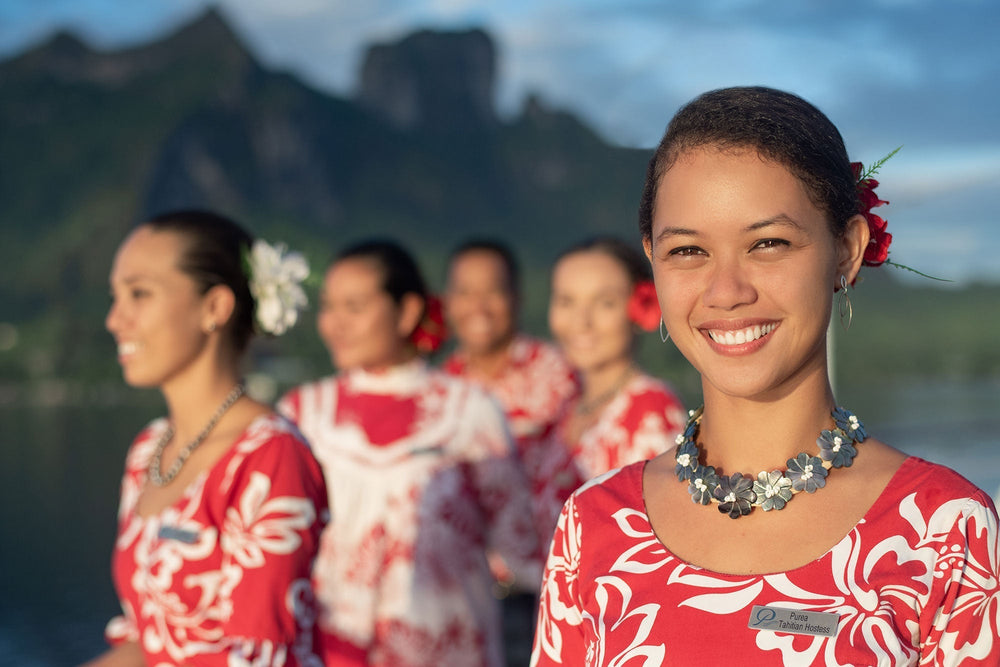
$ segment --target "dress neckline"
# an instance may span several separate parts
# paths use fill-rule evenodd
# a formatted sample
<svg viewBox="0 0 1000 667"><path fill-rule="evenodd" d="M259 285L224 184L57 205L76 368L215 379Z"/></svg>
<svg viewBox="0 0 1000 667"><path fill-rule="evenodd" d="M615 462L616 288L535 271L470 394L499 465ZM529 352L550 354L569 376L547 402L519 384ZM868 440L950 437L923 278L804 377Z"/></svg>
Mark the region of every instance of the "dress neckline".
<svg viewBox="0 0 1000 667"><path fill-rule="evenodd" d="M819 557L796 567L785 570L757 573L730 573L718 571L692 563L676 555L660 538L656 533L649 518L644 487L644 471L648 460L632 464L630 472L636 476L635 483L628 486L639 493L636 505L641 509L644 520L648 526L651 536L669 557L689 568L710 574L714 577L732 580L744 580L748 578L759 578L792 574L810 567L828 558L846 542L862 526L886 510L888 506L895 505L895 500L889 497L898 493L897 488L909 477L915 477L913 468L929 462L915 456L908 456L890 478L861 518L853 525L849 531Z"/></svg>
<svg viewBox="0 0 1000 667"><path fill-rule="evenodd" d="M137 520L144 523L154 519L162 519L165 513L172 511L178 511L188 503L204 486L209 476L217 470L224 470L236 452L240 443L247 439L248 435L257 429L262 422L281 418L274 412L266 412L255 417L251 421L239 434L233 441L230 446L212 465L198 473L185 487L180 496L174 501L163 507L158 511L148 514L140 514L136 509L141 492L141 487L145 484L147 472L142 474L141 478L140 490L129 512L131 520ZM157 430L149 434L153 441L162 433L162 429L166 427L166 418L158 420Z"/></svg>
<svg viewBox="0 0 1000 667"><path fill-rule="evenodd" d="M360 393L383 394L400 394L413 393L423 390L426 385L426 379L429 368L425 360L418 357L411 360L378 372L367 371L359 368L350 370L344 373L342 377L352 391Z"/></svg>

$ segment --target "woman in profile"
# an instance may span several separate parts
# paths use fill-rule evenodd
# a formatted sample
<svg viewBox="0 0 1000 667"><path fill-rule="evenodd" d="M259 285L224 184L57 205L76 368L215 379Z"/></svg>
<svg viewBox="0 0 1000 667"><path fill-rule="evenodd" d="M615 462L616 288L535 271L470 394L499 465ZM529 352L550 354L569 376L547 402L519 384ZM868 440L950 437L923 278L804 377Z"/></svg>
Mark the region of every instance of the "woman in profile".
<svg viewBox="0 0 1000 667"><path fill-rule="evenodd" d="M701 374L704 406L693 412L676 450L588 483L566 502L547 563L533 665L705 664L802 665L1000 665L1000 554L996 511L989 496L949 469L906 455L868 435L859 416L838 405L830 385L826 341L835 293L844 326L850 325L849 291L863 265L884 264L892 236L871 208L880 204L870 173L850 162L839 132L817 108L795 95L767 88L731 88L706 93L678 111L650 161L640 209L640 228L667 330L681 352Z"/></svg>
<svg viewBox="0 0 1000 667"><path fill-rule="evenodd" d="M309 575L325 519L327 498L322 471L293 426L268 407L246 396L239 363L255 329L278 335L294 322L303 297L296 283L309 271L300 257L283 257L279 251L253 239L233 221L205 211L179 211L161 215L139 225L118 248L110 278L113 302L105 323L115 340L125 382L134 387L158 387L165 399L169 415L146 426L132 445L125 464L112 573L124 613L108 624L107 637L114 647L87 665L316 665L314 622L316 613Z"/></svg>
<svg viewBox="0 0 1000 667"><path fill-rule="evenodd" d="M330 485L331 522L324 533L313 579L321 606L320 625L326 665L376 665L386 667L497 667L503 664L499 606L491 592L493 581L486 552L499 554L517 578L538 584L540 573L528 494L499 405L477 386L429 367L420 355L434 350L443 338L443 321L412 257L394 242L370 241L345 249L326 271L316 327L339 373L295 388L278 404L310 440Z"/></svg>
<svg viewBox="0 0 1000 667"><path fill-rule="evenodd" d="M633 357L637 333L656 328L660 320L649 268L641 253L615 237L597 237L575 245L561 254L553 267L548 317L550 330L580 380L580 391L565 404L552 436L555 444L547 449L569 458L571 464L553 465L559 471L551 476L558 504L550 516L550 531L563 501L583 481L621 466L653 457L673 447L686 419L681 402L670 386L640 370Z"/></svg>

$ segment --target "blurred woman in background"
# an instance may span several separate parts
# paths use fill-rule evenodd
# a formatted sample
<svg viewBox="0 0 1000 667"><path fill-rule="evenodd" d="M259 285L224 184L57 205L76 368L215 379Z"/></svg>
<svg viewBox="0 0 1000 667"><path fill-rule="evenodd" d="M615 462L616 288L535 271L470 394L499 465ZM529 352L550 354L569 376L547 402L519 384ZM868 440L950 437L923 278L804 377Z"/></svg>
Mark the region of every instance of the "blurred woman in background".
<svg viewBox="0 0 1000 667"><path fill-rule="evenodd" d="M316 615L309 575L326 514L327 496L321 469L292 425L262 404L246 397L239 363L255 328L276 335L292 324L305 298L297 284L309 272L303 260L257 242L232 221L205 211L177 211L145 221L126 238L116 254L110 278L113 302L105 323L115 340L125 381L135 387L158 387L166 400L169 415L148 425L134 441L126 460L113 561L113 576L124 614L108 624L107 637L114 647L88 665L316 665L313 625Z"/></svg>
<svg viewBox="0 0 1000 667"><path fill-rule="evenodd" d="M576 390L574 373L556 346L518 331L521 297L519 265L511 249L500 241L488 239L471 239L452 250L448 264L445 310L450 333L457 342L455 349L442 365L443 372L478 383L497 399L503 409L517 448L518 457L531 491L540 545L545 548L552 536L551 509L541 514L536 507L546 507L545 489L550 485L540 475L546 447L551 445L551 432L563 404ZM502 597L504 636L508 666L522 667L529 661L534 633L538 590L537 582L516 580L494 559L494 572L498 577L497 594ZM544 553L539 550L539 568Z"/></svg>
<svg viewBox="0 0 1000 667"><path fill-rule="evenodd" d="M635 336L640 329L652 330L661 322L648 263L640 252L617 238L601 237L582 242L561 254L553 268L548 322L551 332L579 377L581 391L566 404L552 436L559 445L552 451L564 451L571 458L577 479L552 475L559 490L553 496L562 503L580 482L618 467L656 456L672 447L687 418L678 397L667 384L644 373L634 361ZM558 507L550 521L554 529Z"/></svg>
<svg viewBox="0 0 1000 667"><path fill-rule="evenodd" d="M326 665L497 667L504 664L498 603L491 593L493 578L485 554L494 550L520 579L538 583L540 574L527 490L517 463L502 411L483 389L428 367L420 353L434 350L443 338L443 323L412 256L393 242L371 241L348 248L328 267L316 327L340 373L296 388L282 399L278 407L297 423L314 448L329 483L331 522L323 537L313 579L322 608L320 622Z"/></svg>

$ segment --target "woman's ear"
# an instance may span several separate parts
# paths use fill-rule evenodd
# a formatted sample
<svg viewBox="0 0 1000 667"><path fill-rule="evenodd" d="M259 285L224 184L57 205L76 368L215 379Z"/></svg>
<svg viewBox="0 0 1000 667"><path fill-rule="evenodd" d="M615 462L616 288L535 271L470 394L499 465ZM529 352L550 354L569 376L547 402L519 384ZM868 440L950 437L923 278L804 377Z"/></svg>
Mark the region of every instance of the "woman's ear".
<svg viewBox="0 0 1000 667"><path fill-rule="evenodd" d="M865 217L860 214L856 214L847 221L844 234L838 241L838 264L837 281L841 275L846 277L848 283L852 285L863 263L865 251L869 245L870 233L868 223Z"/></svg>
<svg viewBox="0 0 1000 667"><path fill-rule="evenodd" d="M422 320L425 309L425 299L419 295L413 292L404 294L399 305L399 313L397 321L397 332L401 338L409 338L413 333Z"/></svg>
<svg viewBox="0 0 1000 667"><path fill-rule="evenodd" d="M232 316L235 308L235 296L231 288L221 283L210 288L205 294L202 301L203 308L202 323L202 331L209 332L224 328Z"/></svg>

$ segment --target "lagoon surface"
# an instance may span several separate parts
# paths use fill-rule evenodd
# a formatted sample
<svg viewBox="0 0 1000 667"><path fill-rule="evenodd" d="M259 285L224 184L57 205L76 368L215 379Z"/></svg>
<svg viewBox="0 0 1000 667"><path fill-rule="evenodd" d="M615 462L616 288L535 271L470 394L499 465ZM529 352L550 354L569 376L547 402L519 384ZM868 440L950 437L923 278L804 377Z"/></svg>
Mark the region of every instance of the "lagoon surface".
<svg viewBox="0 0 1000 667"><path fill-rule="evenodd" d="M102 634L105 622L118 611L109 572L120 476L127 447L140 428L158 412L155 408L92 407L0 408L0 665L27 667L75 665L104 649ZM846 386L839 394L844 405L858 413L871 434L909 453L950 466L995 496L1000 488L1000 379L989 381L919 381L902 387Z"/></svg>

